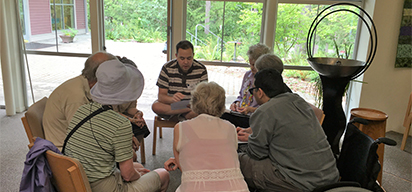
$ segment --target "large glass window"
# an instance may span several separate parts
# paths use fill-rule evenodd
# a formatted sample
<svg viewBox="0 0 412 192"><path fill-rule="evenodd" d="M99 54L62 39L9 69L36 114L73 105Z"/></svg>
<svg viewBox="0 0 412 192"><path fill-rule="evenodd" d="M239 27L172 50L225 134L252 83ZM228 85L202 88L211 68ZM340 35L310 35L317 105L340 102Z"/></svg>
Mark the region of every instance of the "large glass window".
<svg viewBox="0 0 412 192"><path fill-rule="evenodd" d="M166 41L167 7L167 0L136 0L130 1L108 0L104 0L104 17L105 43L106 51L120 57L126 57L134 62L138 68L144 75L145 85L142 95L138 100L138 108L143 111L145 119L153 119L155 115L151 108L152 103L157 99L158 88L156 85L157 79L163 65L167 60L166 55L162 52Z"/></svg>
<svg viewBox="0 0 412 192"><path fill-rule="evenodd" d="M50 0L51 17L52 27L53 30L58 30L65 29L74 28L74 7L73 0Z"/></svg>
<svg viewBox="0 0 412 192"><path fill-rule="evenodd" d="M23 35L26 35L25 24L24 24L25 22L24 13L23 0L19 0L19 7L20 23L23 25L21 26L22 28Z"/></svg>
<svg viewBox="0 0 412 192"><path fill-rule="evenodd" d="M319 13L330 5L281 3L278 7L276 27L276 34L274 42L274 53L282 59L286 68L293 69L297 66L300 67L305 66L309 68L307 48L307 38L311 24ZM357 9L352 6L337 6L330 9L321 14L317 21L318 25L312 27L313 35L311 49L313 57L329 57L336 58L353 59L358 22L358 16L350 12L344 11L331 13L331 11L337 10L346 9L359 13ZM322 94L319 75L314 71L310 70L285 70L283 73L286 82L294 92L298 93L308 101L319 106L322 104Z"/></svg>
<svg viewBox="0 0 412 192"><path fill-rule="evenodd" d="M262 13L263 3L259 2L208 1L188 0L187 5L186 34L186 39L191 41L196 47L196 59L201 60L224 62L247 62L247 58L246 53L250 45L259 43L260 39L262 18Z"/></svg>
<svg viewBox="0 0 412 192"><path fill-rule="evenodd" d="M26 87L28 95L28 100L29 104L32 104L32 96L36 102L37 101L46 96L47 98L51 94L54 89L64 82L81 74L86 58L80 57L49 56L29 54L27 55L29 63L30 78L28 77L28 73L26 73ZM30 85L33 85L31 90ZM33 95L31 94L33 89ZM24 66L25 68L28 66Z"/></svg>
<svg viewBox="0 0 412 192"><path fill-rule="evenodd" d="M89 54L92 52L91 47L91 43L90 30L88 24L90 23L88 13L87 0L51 0L47 1L39 0L34 1L24 0L20 0L19 3L21 22L24 34L25 42L25 48L29 51L26 53L47 54L56 54L59 52L85 56L84 53Z"/></svg>
<svg viewBox="0 0 412 192"><path fill-rule="evenodd" d="M309 66L306 59L308 57L306 47L308 31L313 21L320 12L330 5L302 4L288 4L284 3L278 5L278 11L276 29L276 35L274 43L274 52L280 57L281 57L286 65ZM325 17L316 28L312 42L312 55L315 57L338 57L348 59L353 57L353 52L354 48L358 22L358 16L349 12L335 12ZM351 6L340 6L337 8L341 9L344 8L358 12L360 11ZM332 9L329 9L320 16L324 16L332 11L338 7L333 7Z"/></svg>

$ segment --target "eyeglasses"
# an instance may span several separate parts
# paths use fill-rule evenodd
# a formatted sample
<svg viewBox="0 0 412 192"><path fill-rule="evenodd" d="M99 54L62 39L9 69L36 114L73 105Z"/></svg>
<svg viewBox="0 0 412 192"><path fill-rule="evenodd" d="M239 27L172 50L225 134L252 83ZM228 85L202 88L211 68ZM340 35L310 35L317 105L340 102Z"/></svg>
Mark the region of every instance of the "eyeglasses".
<svg viewBox="0 0 412 192"><path fill-rule="evenodd" d="M254 89L258 89L258 87L255 87L251 88L247 91L251 92L249 93L253 95L253 93Z"/></svg>

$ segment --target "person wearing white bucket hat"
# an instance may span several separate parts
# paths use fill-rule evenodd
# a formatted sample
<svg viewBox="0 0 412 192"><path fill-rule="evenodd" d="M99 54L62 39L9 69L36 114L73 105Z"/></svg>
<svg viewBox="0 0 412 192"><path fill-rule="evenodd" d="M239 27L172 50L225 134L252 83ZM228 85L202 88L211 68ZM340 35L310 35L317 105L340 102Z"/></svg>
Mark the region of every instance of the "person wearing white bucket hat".
<svg viewBox="0 0 412 192"><path fill-rule="evenodd" d="M169 180L169 175L167 171L162 168L151 171L144 168L141 164L133 162L132 136L133 136L131 125L129 120L111 109L111 105L118 105L134 101L138 99L142 93L144 82L143 76L138 69L130 65L124 64L117 60L104 61L97 70L96 75L98 80L95 86L91 90L91 96L94 102L81 106L74 115L68 129L68 135L63 146L63 152L64 154L77 159L82 163L91 186L92 190L101 192L110 191L134 191L139 192L162 191L166 191Z"/></svg>

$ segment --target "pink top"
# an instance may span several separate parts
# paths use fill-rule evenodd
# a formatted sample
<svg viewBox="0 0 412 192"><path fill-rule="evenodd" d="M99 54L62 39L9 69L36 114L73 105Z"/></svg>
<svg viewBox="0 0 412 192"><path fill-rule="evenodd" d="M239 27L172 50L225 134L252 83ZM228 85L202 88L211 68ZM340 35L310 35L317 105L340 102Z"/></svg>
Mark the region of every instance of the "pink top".
<svg viewBox="0 0 412 192"><path fill-rule="evenodd" d="M249 191L246 183L240 170L238 156L236 151L237 147L237 136L235 127L229 122L216 117L205 114L202 114L193 119L179 123L179 140L177 146L177 150L179 153L179 162L182 173L181 184L177 191L181 192L188 191L229 191L244 192Z"/></svg>

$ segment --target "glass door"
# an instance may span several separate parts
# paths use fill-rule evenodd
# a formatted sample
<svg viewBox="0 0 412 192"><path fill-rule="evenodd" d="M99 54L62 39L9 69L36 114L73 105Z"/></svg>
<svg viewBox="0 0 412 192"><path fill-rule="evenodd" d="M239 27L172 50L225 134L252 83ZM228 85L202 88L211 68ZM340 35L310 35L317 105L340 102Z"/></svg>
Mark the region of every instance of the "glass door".
<svg viewBox="0 0 412 192"><path fill-rule="evenodd" d="M20 0L19 2L22 24L25 40L25 46L29 53L46 54L70 53L71 54L92 54L91 45L90 26L88 6L88 0L51 0L47 1L41 0Z"/></svg>
<svg viewBox="0 0 412 192"><path fill-rule="evenodd" d="M166 41L167 43L168 10L169 0L136 0L132 1L104 0L104 21L105 43L106 51L120 57L126 57L134 62L137 66L139 70L143 73L145 81L145 87L142 95L138 100L138 108L144 112L144 118L153 120L154 114L151 109L151 105L157 98L158 89L156 84L161 68L167 60Z"/></svg>

